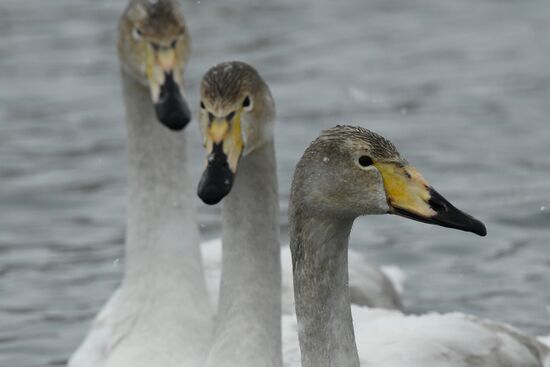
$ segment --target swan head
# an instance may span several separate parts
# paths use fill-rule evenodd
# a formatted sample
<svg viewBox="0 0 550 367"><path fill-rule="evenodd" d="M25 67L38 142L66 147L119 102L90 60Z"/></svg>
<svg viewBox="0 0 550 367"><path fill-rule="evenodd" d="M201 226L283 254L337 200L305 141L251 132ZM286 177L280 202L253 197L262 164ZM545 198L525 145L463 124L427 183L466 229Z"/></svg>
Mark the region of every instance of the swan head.
<svg viewBox="0 0 550 367"><path fill-rule="evenodd" d="M486 236L486 228L481 222L456 208L434 189L419 172L404 159L390 141L379 135L361 127L337 126L323 132L307 149L297 165L292 186L291 206L306 208L307 213L327 214L341 218L355 218L360 215L375 214L394 214L418 221L472 232L482 236Z"/></svg>
<svg viewBox="0 0 550 367"><path fill-rule="evenodd" d="M164 125L173 130L181 130L187 125L191 118L190 110L183 96L183 72L190 50L190 41L182 11L176 0L132 0L122 15L119 24L118 52L123 71L145 86L149 88L157 119Z"/></svg>
<svg viewBox="0 0 550 367"><path fill-rule="evenodd" d="M241 157L251 154L257 149L273 139L275 112L274 103L269 88L257 71L251 66L245 63L233 61L219 64L210 69L203 77L200 90L201 97L199 122L208 156L206 169L199 184L198 195L207 204L214 205L223 199L230 191Z"/></svg>

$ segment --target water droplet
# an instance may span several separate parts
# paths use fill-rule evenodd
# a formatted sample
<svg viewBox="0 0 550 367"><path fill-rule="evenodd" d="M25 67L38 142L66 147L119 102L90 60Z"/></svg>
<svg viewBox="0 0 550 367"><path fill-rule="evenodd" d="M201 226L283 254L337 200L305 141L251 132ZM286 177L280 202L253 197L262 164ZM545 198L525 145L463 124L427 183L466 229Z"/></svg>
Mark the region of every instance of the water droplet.
<svg viewBox="0 0 550 367"><path fill-rule="evenodd" d="M229 179L225 179L224 182L225 185L229 185L230 183Z"/></svg>
<svg viewBox="0 0 550 367"><path fill-rule="evenodd" d="M120 263L120 259L118 258L116 258L113 262L113 267L117 268L118 267Z"/></svg>
<svg viewBox="0 0 550 367"><path fill-rule="evenodd" d="M330 159L328 157L324 157L323 160L323 162L327 163L327 161L328 163Z"/></svg>
<svg viewBox="0 0 550 367"><path fill-rule="evenodd" d="M213 155L209 155L207 159L208 161L208 163L212 163L214 161L214 157Z"/></svg>
<svg viewBox="0 0 550 367"><path fill-rule="evenodd" d="M546 211L547 207L545 206L541 206L540 209L541 213L542 212Z"/></svg>

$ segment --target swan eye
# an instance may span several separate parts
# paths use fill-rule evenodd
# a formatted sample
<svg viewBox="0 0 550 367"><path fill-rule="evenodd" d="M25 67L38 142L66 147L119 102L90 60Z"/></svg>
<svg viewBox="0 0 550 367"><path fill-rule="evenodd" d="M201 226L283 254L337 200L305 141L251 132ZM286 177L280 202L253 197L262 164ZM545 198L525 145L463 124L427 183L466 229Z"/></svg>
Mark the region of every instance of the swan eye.
<svg viewBox="0 0 550 367"><path fill-rule="evenodd" d="M252 110L253 106L252 100L251 100L250 96L246 96L244 100L242 105L243 105L244 110L248 112Z"/></svg>
<svg viewBox="0 0 550 367"><path fill-rule="evenodd" d="M373 161L369 156L363 155L365 156L361 156L358 161L361 166L363 167L367 167L373 165Z"/></svg>
<svg viewBox="0 0 550 367"><path fill-rule="evenodd" d="M201 100L200 103L200 108L204 110L206 109L204 102Z"/></svg>
<svg viewBox="0 0 550 367"><path fill-rule="evenodd" d="M136 27L134 27L132 31L132 35L135 40L141 40L143 36L143 33Z"/></svg>

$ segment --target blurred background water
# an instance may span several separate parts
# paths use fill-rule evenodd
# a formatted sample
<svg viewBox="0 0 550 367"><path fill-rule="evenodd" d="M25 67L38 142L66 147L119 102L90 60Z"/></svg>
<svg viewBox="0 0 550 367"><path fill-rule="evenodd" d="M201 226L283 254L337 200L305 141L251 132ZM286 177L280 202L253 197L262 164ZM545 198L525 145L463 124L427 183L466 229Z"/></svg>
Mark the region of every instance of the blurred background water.
<svg viewBox="0 0 550 367"><path fill-rule="evenodd" d="M402 152L452 202L486 222L490 234L485 238L387 216L357 220L352 236L352 246L365 251L375 262L398 265L409 275L404 297L407 312L461 311L508 322L532 334L550 334L550 122L550 3L545 0L354 0L344 1L314 0L290 1L205 0L183 2L193 41L193 55L187 70L188 96L197 116L197 86L204 71L219 61L238 59L254 64L270 85L278 106L277 142L281 191L281 220L284 233L290 179L293 167L306 145L324 128L340 123L360 124L388 136ZM119 283L122 274L125 215L125 129L115 46L117 18L125 5L125 0L0 0L0 366L60 366L81 341L93 316ZM205 239L219 235L219 208L208 208L196 201ZM197 182L204 158L196 122L188 128Z"/></svg>

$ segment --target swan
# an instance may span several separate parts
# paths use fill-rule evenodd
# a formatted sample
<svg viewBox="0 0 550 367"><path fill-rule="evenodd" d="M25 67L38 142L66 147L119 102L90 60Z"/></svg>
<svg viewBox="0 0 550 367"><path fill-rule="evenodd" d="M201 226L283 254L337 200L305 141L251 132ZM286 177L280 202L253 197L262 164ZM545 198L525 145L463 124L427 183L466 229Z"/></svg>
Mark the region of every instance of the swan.
<svg viewBox="0 0 550 367"><path fill-rule="evenodd" d="M168 0L149 1L134 0L129 3L120 20L118 50L126 111L128 158L128 195L125 274L121 285L97 316L85 340L67 363L71 367L202 366L210 343L212 320L200 250L198 230L193 202L194 190L187 163L185 136L174 131L183 129L190 120L190 113L182 93L183 71L189 52L189 37L181 10L176 1Z"/></svg>
<svg viewBox="0 0 550 367"><path fill-rule="evenodd" d="M199 183L198 196L207 204L213 205L225 197L222 211L223 241L221 280L213 340L205 366L256 366L275 367L282 366L281 323L281 276L278 216L278 191L273 134L275 107L269 88L254 68L242 62L228 62L212 67L203 77L200 90L201 100L199 121L208 154L207 165Z"/></svg>
<svg viewBox="0 0 550 367"><path fill-rule="evenodd" d="M287 318L283 320L286 329L296 331L285 333L286 366L321 367L356 367L360 366L385 367L413 366L434 367L535 367L550 366L549 349L536 339L525 335L510 326L461 314L429 314L418 316L406 316L397 311L375 310L350 305L350 295L348 287L348 240L353 223L358 216L370 214L395 214L419 221L472 232L482 236L486 235L485 225L457 209L430 186L420 173L401 157L393 144L381 136L360 127L338 126L323 132L306 150L296 167L292 184L289 208L290 236L294 276L297 321ZM297 334L299 341L299 349L295 339Z"/></svg>
<svg viewBox="0 0 550 367"><path fill-rule="evenodd" d="M223 214L223 256L220 256L221 240L214 240L202 246L207 277L212 294L221 289L213 344L206 366L254 365L281 366L281 333L280 328L281 306L281 258L283 266L282 313L294 314L294 300L292 286L290 252L288 246L280 247L278 235L278 193L273 132L275 116L274 102L268 86L253 67L245 63L235 61L222 63L208 70L201 82L200 125L208 155L207 166L199 184L198 195L205 203L213 205L224 199ZM353 277L354 301L360 304L394 309L400 308L401 304L396 288L386 275L376 267L368 266L357 253L356 271ZM220 258L222 263L220 276Z"/></svg>

